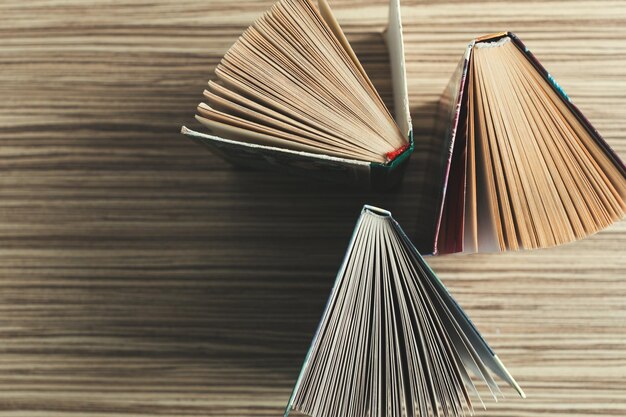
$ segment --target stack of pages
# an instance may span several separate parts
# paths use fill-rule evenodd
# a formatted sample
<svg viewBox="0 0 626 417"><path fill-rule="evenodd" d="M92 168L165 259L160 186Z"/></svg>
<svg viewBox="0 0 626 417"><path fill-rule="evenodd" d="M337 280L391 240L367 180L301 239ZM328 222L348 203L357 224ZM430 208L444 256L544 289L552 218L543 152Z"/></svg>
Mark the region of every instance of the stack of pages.
<svg viewBox="0 0 626 417"><path fill-rule="evenodd" d="M236 165L251 167L272 167L310 177L385 189L394 186L400 181L413 147L412 131L409 109L399 4L397 0L391 2L388 28L385 35L389 51L395 113L395 120L367 75L325 0L320 0L318 9L310 0L281 0L244 32L215 69L216 81L211 81L204 93L205 101L198 106L196 118L209 133L198 132L184 127L182 132Z"/></svg>
<svg viewBox="0 0 626 417"><path fill-rule="evenodd" d="M315 417L406 416L461 416L474 414L472 398L482 403L479 392L481 385L496 399L502 394L492 374L509 384L524 398L524 393L456 301L429 267L388 211L366 205L357 223L345 257L286 411L285 417L293 410Z"/></svg>

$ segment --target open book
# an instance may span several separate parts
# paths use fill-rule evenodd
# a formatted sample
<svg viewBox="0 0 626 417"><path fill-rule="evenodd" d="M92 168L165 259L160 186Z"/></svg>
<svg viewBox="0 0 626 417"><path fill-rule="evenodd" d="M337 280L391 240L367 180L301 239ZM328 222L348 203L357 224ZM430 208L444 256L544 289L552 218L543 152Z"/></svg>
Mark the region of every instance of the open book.
<svg viewBox="0 0 626 417"><path fill-rule="evenodd" d="M487 252L548 247L573 241L590 235L624 217L626 210L626 167L550 75L517 37L510 33L499 33L474 40L469 45L467 51L441 100L438 143L442 153L428 175L440 183L437 200L432 202L434 230L418 232L422 237L435 236L427 250L437 253L465 252Z"/></svg>
<svg viewBox="0 0 626 417"><path fill-rule="evenodd" d="M215 69L217 81L211 81L204 93L204 102L198 106L196 118L208 133L193 130L183 127L182 132L211 149L234 164L255 167L269 165L321 179L359 183L374 187L391 187L400 180L404 166L413 148L407 91L399 0L390 0L389 25L385 35L389 52L396 119L394 119L368 77L334 16L326 0L319 0L319 9L309 0L280 0L240 36Z"/></svg>
<svg viewBox="0 0 626 417"><path fill-rule="evenodd" d="M286 409L285 416L294 411L315 417L449 416L455 417L473 414L472 398L480 401L479 391L484 389L496 398L502 395L494 376L499 377L524 397L524 393L463 311L425 262L388 211L365 205L359 219L318 328Z"/></svg>

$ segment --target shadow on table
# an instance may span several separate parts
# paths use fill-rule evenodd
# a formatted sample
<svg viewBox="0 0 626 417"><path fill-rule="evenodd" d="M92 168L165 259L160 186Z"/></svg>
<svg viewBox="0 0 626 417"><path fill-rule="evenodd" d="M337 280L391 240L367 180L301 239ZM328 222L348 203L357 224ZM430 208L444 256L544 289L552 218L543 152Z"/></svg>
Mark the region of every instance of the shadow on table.
<svg viewBox="0 0 626 417"><path fill-rule="evenodd" d="M120 309L112 320L104 312L93 326L128 335L128 340L141 344L137 354L152 356L158 361L172 361L190 367L242 368L288 385L294 381L318 322L362 205L367 203L389 209L410 235L420 218L420 185L428 173L420 153L424 142L430 140L436 102L413 107L416 150L402 186L395 192L381 193L290 177L277 172L238 171L226 166L218 158L198 147L197 156L178 161L175 155L167 155L168 161L158 168L167 172L168 165L198 175L220 175L210 189L202 189L204 182L181 184L180 189L163 191L178 199L182 208L193 198L193 209L172 215L170 228L157 234L159 242L142 241L141 245L171 250L163 267L147 267L138 259L137 266L142 272L142 285L124 292L111 291L96 296L102 304L86 309L85 314L97 317L101 309ZM384 43L379 35L357 34L352 36L353 46L385 101L390 102L389 70ZM135 234L144 233L140 226L132 226ZM126 256L123 249L117 254L111 256ZM182 117L176 111L171 118Z"/></svg>

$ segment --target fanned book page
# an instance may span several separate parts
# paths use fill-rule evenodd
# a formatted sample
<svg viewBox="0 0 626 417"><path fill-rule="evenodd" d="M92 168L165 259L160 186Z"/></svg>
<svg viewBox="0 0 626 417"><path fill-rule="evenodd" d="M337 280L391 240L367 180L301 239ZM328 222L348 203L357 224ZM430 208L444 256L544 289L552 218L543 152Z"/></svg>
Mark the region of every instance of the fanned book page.
<svg viewBox="0 0 626 417"><path fill-rule="evenodd" d="M487 392L496 398L503 396L496 380L496 376L513 387L524 398L524 393L463 311L417 251L389 212L365 205L355 229L353 236L303 367L286 410L286 417L293 411L315 417L363 417L440 416L455 417L473 414L474 400L481 403L480 394Z"/></svg>
<svg viewBox="0 0 626 417"><path fill-rule="evenodd" d="M359 62L325 0L320 0L320 10L309 0L280 0L240 36L215 69L217 81L211 81L204 93L204 102L198 106L196 119L212 133L223 138L286 149L383 164L389 163L409 147L409 139L400 129Z"/></svg>
<svg viewBox="0 0 626 417"><path fill-rule="evenodd" d="M477 40L470 45L461 76L454 81L459 99L450 101L447 106L457 106L458 124L452 124L452 149L448 163L447 187L435 247L435 252L488 252L551 247L584 238L623 218L626 213L626 170L624 165L536 59L513 34L498 34Z"/></svg>

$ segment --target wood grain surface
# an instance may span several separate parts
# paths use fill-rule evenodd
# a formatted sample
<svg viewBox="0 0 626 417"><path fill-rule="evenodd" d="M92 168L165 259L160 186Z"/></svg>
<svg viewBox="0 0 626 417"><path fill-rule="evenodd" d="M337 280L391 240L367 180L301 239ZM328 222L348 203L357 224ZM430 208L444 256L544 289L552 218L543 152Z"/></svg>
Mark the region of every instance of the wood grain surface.
<svg viewBox="0 0 626 417"><path fill-rule="evenodd" d="M373 194L322 185L270 173L237 171L177 133L182 123L190 124L201 93L219 59L236 38L272 2L265 1L84 0L2 0L0 10L0 416L279 416L284 408L362 204L371 203L390 209L409 233L419 224L416 182L424 174L419 156L432 130L434 105L471 37L507 29L521 37L621 156L626 157L626 1L503 2L405 1L403 5L410 95L419 150L401 191L391 194ZM528 394L527 400L517 399L511 389L505 402L488 401L483 416L626 416L626 221L621 222L591 238L558 249L506 254L429 258L429 262L462 304ZM379 87L386 88L385 59L373 33L385 23L385 1L368 2L332 1L338 15Z"/></svg>

